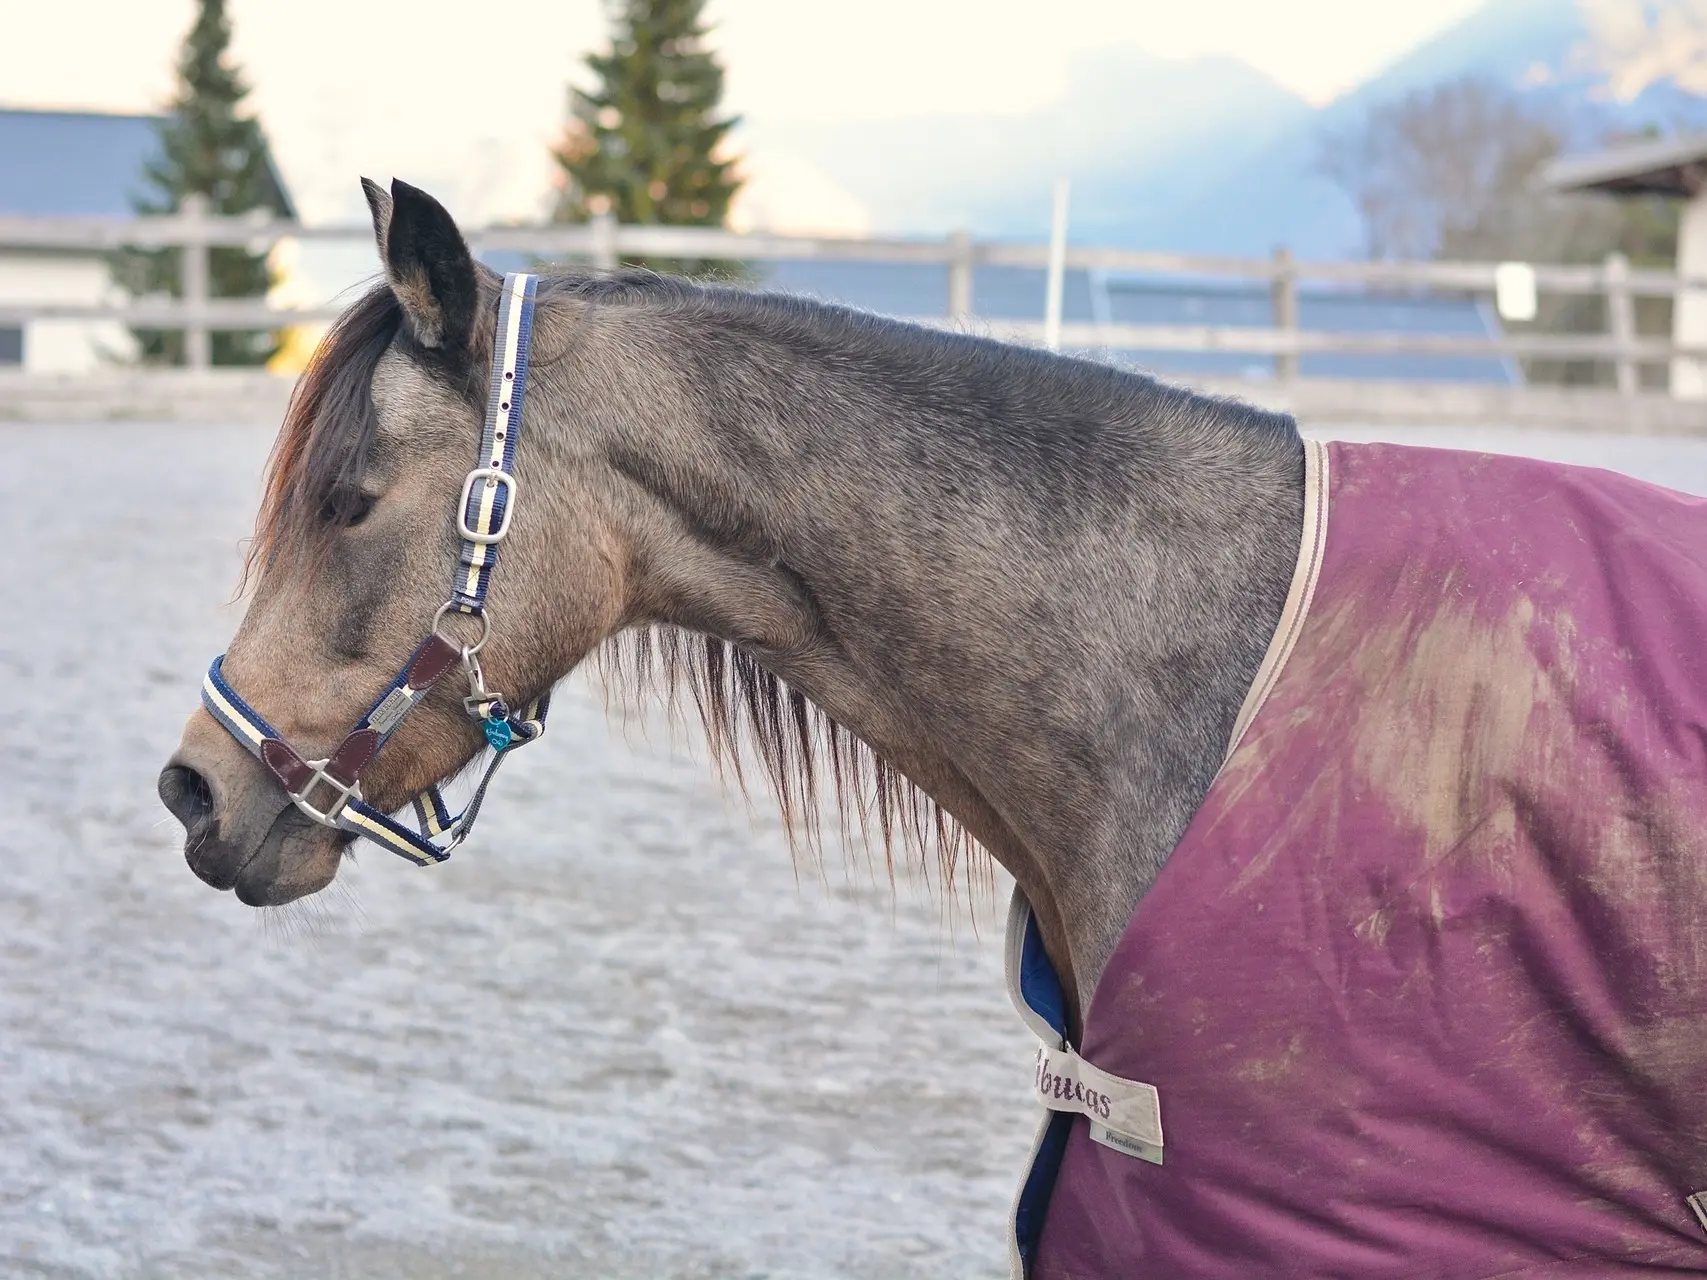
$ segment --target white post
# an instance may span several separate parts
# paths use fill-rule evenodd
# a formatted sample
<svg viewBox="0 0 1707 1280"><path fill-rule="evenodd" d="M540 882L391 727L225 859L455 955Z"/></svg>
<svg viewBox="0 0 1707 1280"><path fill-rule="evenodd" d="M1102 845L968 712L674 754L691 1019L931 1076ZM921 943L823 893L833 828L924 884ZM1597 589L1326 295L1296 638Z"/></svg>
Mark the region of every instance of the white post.
<svg viewBox="0 0 1707 1280"><path fill-rule="evenodd" d="M1707 191L1690 200L1683 208L1678 229L1677 271L1680 276L1707 280ZM1707 348L1707 288L1682 289L1675 298L1673 321L1673 343ZM1697 356L1676 356L1671 363L1671 395L1680 399L1707 399L1707 360Z"/></svg>
<svg viewBox="0 0 1707 1280"><path fill-rule="evenodd" d="M1628 347L1636 338L1633 300L1629 288L1629 265L1627 257L1615 251L1605 257L1603 269L1606 287L1607 330L1620 350L1613 363L1616 388L1621 395L1635 395L1639 388L1638 367L1629 354Z"/></svg>
<svg viewBox="0 0 1707 1280"><path fill-rule="evenodd" d="M1069 182L1065 177L1055 182L1049 255L1044 330L1044 343L1049 351L1058 351L1060 347L1063 304L1066 240L1069 202Z"/></svg>
<svg viewBox="0 0 1707 1280"><path fill-rule="evenodd" d="M615 271L619 261L617 243L618 226L615 214L607 210L593 215L590 221L592 236L592 264L597 271Z"/></svg>
<svg viewBox="0 0 1707 1280"><path fill-rule="evenodd" d="M181 252L181 301L193 312L205 312L210 292L209 246L207 242L205 222L210 208L206 195L194 193L184 196L180 206L180 215L189 226ZM211 365L211 337L204 319L194 319L184 327L185 364L193 370L207 370Z"/></svg>
<svg viewBox="0 0 1707 1280"><path fill-rule="evenodd" d="M1298 378L1300 363L1296 346L1299 323L1299 309L1296 266L1290 248L1278 245L1271 255L1271 302L1275 330L1290 344L1277 354L1275 360L1275 373L1278 380L1290 381Z"/></svg>
<svg viewBox="0 0 1707 1280"><path fill-rule="evenodd" d="M974 243L969 231L957 230L949 235L948 295L948 314L954 322L963 327L968 325L973 314L974 298L975 260Z"/></svg>

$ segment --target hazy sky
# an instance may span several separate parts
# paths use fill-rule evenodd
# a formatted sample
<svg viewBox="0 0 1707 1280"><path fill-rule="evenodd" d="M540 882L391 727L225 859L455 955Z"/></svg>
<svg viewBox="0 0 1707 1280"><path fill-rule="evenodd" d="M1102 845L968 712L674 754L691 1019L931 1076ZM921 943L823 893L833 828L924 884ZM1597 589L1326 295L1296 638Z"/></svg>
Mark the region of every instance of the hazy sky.
<svg viewBox="0 0 1707 1280"><path fill-rule="evenodd" d="M1219 53L1243 59L1312 101L1326 101L1476 7L1480 0L827 0L712 0L709 10L728 69L728 103L760 125L795 119L843 120L949 112L998 113L1027 110L1059 94L1071 56L1088 48L1124 42L1169 58ZM552 172L545 148L563 120L565 84L606 29L598 0L231 0L236 54L305 217L322 220L357 214L356 174L399 175L437 184L463 218L534 217L542 209ZM173 56L193 13L192 0L0 0L0 104L144 110L161 106L171 92ZM753 170L785 220L857 225L858 210L838 206L838 192L793 156L755 156Z"/></svg>

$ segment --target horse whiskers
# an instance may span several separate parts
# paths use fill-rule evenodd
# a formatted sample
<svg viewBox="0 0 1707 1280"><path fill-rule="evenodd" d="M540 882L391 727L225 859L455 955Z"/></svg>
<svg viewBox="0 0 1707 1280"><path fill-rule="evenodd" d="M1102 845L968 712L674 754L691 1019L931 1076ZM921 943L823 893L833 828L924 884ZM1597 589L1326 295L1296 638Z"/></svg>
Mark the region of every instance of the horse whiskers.
<svg viewBox="0 0 1707 1280"><path fill-rule="evenodd" d="M306 941L315 943L335 932L337 922L327 901L318 893L281 905L261 907L257 913L263 934L271 941L299 942Z"/></svg>
<svg viewBox="0 0 1707 1280"><path fill-rule="evenodd" d="M360 930L365 930L368 922L367 914L359 893L358 884L345 876L340 874L328 888L332 891L331 898L340 908L348 912L353 925ZM329 921L333 918L331 903L325 904ZM315 896L321 898L324 894Z"/></svg>

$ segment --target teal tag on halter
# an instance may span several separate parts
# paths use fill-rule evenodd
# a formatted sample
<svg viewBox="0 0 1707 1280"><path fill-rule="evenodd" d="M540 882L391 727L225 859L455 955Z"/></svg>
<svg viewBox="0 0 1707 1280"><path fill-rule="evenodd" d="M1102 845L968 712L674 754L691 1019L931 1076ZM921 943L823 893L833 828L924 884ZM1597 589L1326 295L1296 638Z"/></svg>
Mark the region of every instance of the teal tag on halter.
<svg viewBox="0 0 1707 1280"><path fill-rule="evenodd" d="M483 729L488 742L494 750L501 753L511 744L514 738L514 732L507 720L494 718L483 721Z"/></svg>

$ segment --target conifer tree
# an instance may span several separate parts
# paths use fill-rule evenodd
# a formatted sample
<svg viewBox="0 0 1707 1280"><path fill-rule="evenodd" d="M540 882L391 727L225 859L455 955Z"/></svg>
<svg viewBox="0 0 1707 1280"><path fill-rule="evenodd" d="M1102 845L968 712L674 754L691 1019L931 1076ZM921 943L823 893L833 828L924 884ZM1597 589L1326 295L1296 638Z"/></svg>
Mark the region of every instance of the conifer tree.
<svg viewBox="0 0 1707 1280"><path fill-rule="evenodd" d="M197 17L183 44L178 63L178 90L168 118L159 127L160 156L145 167L144 179L152 191L134 204L140 214L176 213L187 194L206 195L212 215L237 215L261 208L283 218L293 213L278 182L259 120L241 110L249 88L228 55L231 27L224 0L199 0ZM253 254L240 247L214 246L209 252L210 295L231 298L264 296L273 282L265 254ZM117 265L115 274L133 293L181 295L180 250L129 253ZM276 335L266 332L215 331L210 337L214 364L255 365L265 363L276 349ZM183 361L182 332L138 330L136 335L147 361L174 364Z"/></svg>
<svg viewBox="0 0 1707 1280"><path fill-rule="evenodd" d="M597 83L590 91L570 90L570 121L555 155L566 181L554 215L558 221L580 222L607 211L624 223L700 226L722 226L741 181L732 158L719 158L719 151L738 118L718 115L724 70L705 44L704 0L610 0L613 38L609 53L587 55L586 62ZM692 271L698 264L651 262L654 268Z"/></svg>

